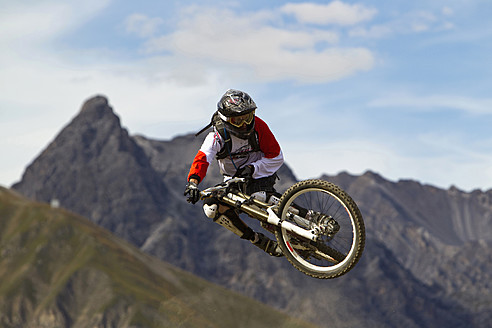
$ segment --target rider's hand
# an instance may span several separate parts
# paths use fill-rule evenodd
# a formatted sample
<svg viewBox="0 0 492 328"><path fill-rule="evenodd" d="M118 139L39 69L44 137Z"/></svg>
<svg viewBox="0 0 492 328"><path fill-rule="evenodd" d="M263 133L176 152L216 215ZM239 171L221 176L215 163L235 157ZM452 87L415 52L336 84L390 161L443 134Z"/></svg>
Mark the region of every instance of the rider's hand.
<svg viewBox="0 0 492 328"><path fill-rule="evenodd" d="M235 175L237 177L246 178L247 180L251 180L254 172L254 168L252 165L248 165L246 166L238 169L238 170Z"/></svg>
<svg viewBox="0 0 492 328"><path fill-rule="evenodd" d="M193 179L190 179L190 180L187 184L184 194L184 195L189 197L187 197L187 201L192 203L193 204L194 204L199 201L200 197L200 191L196 182L193 181Z"/></svg>

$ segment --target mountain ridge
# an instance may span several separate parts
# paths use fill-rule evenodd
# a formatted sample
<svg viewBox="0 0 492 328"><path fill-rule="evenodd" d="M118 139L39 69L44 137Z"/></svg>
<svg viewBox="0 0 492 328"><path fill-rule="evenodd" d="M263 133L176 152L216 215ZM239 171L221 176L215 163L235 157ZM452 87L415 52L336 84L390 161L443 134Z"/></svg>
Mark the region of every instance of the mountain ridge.
<svg viewBox="0 0 492 328"><path fill-rule="evenodd" d="M79 119L81 112L29 166L21 181L12 188L27 196L46 202L54 198L59 199L62 205L89 218L137 246L146 252L206 279L293 314L300 318L321 324L329 322L343 326L392 327L396 325L406 327L437 326L478 327L492 318L487 304L492 304L490 280L492 269L487 261L491 250L492 191L467 193L454 188L445 190L408 180L391 182L371 171L358 176L342 173L322 178L341 186L354 198L364 216L367 236L365 253L356 268L344 276L333 281L320 281L303 276L282 259L272 259L206 219L200 207L187 204L183 196L184 181L193 158L202 141L190 135L180 136L168 141L153 140L142 136L130 136L110 115L92 118L88 125ZM281 192L297 180L288 166L283 165L277 187ZM221 181L217 166L212 165L203 186ZM116 116L107 103L100 99L94 103L86 102L83 106L103 106ZM453 309L451 314L432 317L431 313L445 313ZM252 220L245 218L246 222L257 228ZM89 198L85 190L93 191ZM71 138L63 138L69 131ZM72 161L73 155L81 161Z"/></svg>

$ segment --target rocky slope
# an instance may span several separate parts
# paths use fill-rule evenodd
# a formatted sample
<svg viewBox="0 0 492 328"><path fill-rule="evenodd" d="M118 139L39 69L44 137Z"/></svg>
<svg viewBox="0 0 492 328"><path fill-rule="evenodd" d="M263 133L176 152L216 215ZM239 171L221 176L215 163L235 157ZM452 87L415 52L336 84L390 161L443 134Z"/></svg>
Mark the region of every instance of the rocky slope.
<svg viewBox="0 0 492 328"><path fill-rule="evenodd" d="M262 304L212 284L154 258L144 254L134 247L84 218L61 209L54 209L47 205L28 201L12 191L0 187L0 327L122 327L270 327L274 326L293 327L315 327L291 318Z"/></svg>
<svg viewBox="0 0 492 328"><path fill-rule="evenodd" d="M474 314L475 322L482 324L489 322L492 318L490 307L492 303L492 190L484 192L477 190L470 193L463 192L453 187L448 190L444 190L427 185L423 185L415 181L405 180L396 183L390 182L372 172L359 177L342 174L335 177L324 177L340 185L356 199L363 212L369 237L382 241L395 255L399 263L415 276L418 280L427 286L438 287L442 298L456 300L470 312Z"/></svg>
<svg viewBox="0 0 492 328"><path fill-rule="evenodd" d="M492 191L467 193L454 189L444 190L410 181L391 182L371 172L358 176L343 174L324 178L342 186L358 203L366 222L367 239L365 253L356 268L345 276L335 280L323 281L306 277L295 270L283 259L272 258L205 219L200 206L186 203L182 194L189 166L202 140L189 136L181 136L169 141L151 140L142 136L129 136L104 97L95 97L87 101L78 114L27 169L21 182L12 187L24 195L40 201L60 200L62 206L87 217L151 254L193 273L322 326L364 327L422 327L426 326L467 327L480 327L491 320L491 243ZM283 166L277 188L282 191L296 181L288 166ZM210 185L219 180L219 175L214 165L203 184Z"/></svg>

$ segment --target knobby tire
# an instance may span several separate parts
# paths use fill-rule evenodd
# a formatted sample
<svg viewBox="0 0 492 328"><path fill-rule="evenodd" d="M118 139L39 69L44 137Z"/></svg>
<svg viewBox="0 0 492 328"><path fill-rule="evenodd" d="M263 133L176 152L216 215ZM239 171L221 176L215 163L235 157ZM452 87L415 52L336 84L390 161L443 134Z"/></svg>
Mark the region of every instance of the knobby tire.
<svg viewBox="0 0 492 328"><path fill-rule="evenodd" d="M350 196L338 186L323 180L311 179L296 183L283 194L279 201L278 214L280 218L299 225L287 216L287 212L293 207L311 206L305 209L315 209L334 218L340 225L340 230L333 236L323 236L324 240L320 240L316 242L304 240L277 226L275 233L278 242L285 256L294 267L305 274L319 279L332 279L345 274L353 268L361 258L365 243L365 229L362 215L356 204ZM330 260L325 259L323 254L327 255Z"/></svg>

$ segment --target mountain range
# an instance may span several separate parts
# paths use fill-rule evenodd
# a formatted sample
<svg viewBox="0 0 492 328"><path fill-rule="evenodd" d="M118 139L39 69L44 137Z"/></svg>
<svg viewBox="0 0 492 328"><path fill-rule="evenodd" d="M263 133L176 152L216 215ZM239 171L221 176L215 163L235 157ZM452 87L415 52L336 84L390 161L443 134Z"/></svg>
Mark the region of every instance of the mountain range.
<svg viewBox="0 0 492 328"><path fill-rule="evenodd" d="M453 187L445 190L410 180L389 181L371 170L359 176L343 173L333 176L324 175L320 177L340 186L350 194L361 210L366 226L366 247L361 260L354 269L344 276L333 280L318 280L305 276L291 267L285 259L271 257L207 219L198 205L188 205L183 196L185 181L191 162L203 139L188 135L178 136L170 140L153 140L140 135L132 136L121 125L120 120L104 96L96 96L87 100L77 114L27 168L20 182L13 185L12 189L35 201L49 203L55 200L64 208L87 218L148 254L208 281L255 299L297 318L325 327L487 327L492 319L492 190L465 192ZM286 163L279 172L280 179L276 187L281 192L298 180ZM213 165L201 186L210 186L221 180L218 169ZM257 230L258 225L245 218Z"/></svg>

